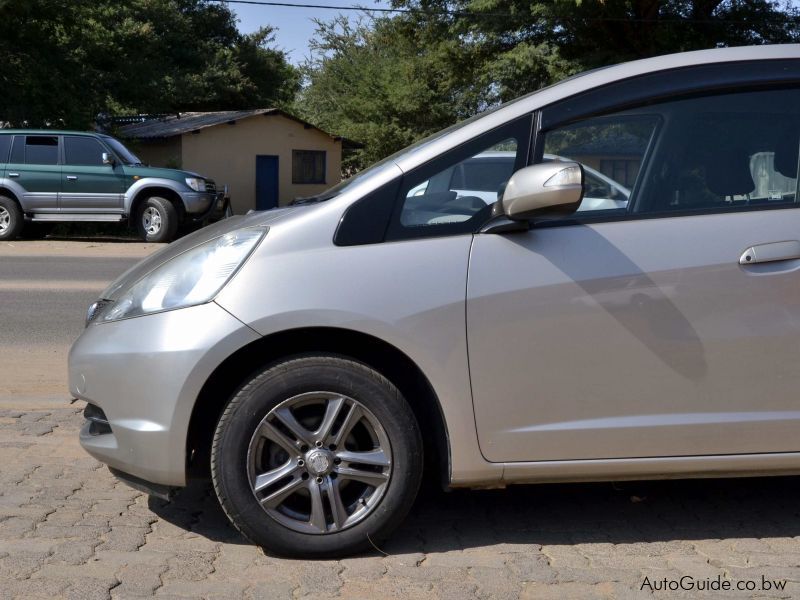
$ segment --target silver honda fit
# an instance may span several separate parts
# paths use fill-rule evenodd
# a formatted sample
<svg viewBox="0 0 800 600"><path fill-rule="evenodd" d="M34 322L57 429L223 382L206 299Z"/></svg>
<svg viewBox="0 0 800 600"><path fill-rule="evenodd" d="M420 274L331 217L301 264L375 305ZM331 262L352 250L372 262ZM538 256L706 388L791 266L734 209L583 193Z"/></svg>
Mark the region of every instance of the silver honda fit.
<svg viewBox="0 0 800 600"><path fill-rule="evenodd" d="M316 197L291 207L233 217L175 242L134 267L110 286L89 310L88 325L69 355L70 391L87 402L81 444L122 479L153 494L168 495L192 478L210 475L224 511L247 537L274 553L292 556L333 556L356 552L387 536L410 509L425 469L451 487L500 487L513 483L800 472L800 205L798 195L798 148L800 144L800 45L710 50L649 59L588 73L516 100L422 141Z"/></svg>

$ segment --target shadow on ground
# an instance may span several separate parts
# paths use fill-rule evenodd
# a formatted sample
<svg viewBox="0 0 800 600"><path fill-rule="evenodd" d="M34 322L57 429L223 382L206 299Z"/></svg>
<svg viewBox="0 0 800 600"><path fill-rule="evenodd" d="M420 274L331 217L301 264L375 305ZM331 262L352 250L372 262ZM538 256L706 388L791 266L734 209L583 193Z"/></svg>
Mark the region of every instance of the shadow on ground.
<svg viewBox="0 0 800 600"><path fill-rule="evenodd" d="M384 553L440 552L506 544L567 545L586 543L644 543L706 539L788 537L800 535L799 507L796 499L800 494L800 477L759 478L513 486L505 490L481 491L458 490L447 493L428 489L424 490L404 524L381 548ZM250 543L228 524L209 483L197 482L184 490L170 503L150 497L149 508L162 519L216 541L239 544Z"/></svg>

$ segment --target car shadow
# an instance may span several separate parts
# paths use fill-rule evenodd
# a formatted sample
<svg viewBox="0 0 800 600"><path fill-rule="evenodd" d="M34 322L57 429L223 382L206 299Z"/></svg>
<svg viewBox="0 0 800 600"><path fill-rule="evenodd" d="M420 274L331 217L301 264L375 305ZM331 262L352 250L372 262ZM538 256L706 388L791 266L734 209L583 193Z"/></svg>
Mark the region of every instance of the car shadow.
<svg viewBox="0 0 800 600"><path fill-rule="evenodd" d="M586 543L644 543L736 538L791 537L800 535L799 509L795 500L800 494L800 477L765 477L759 478L652 481L638 482L512 486L504 490L479 491L457 490L447 492L425 487L404 523L392 537L377 548L375 553L396 554L440 552L504 545L568 545ZM150 496L149 507L159 518L215 541L237 544L250 543L229 524L208 482L194 482L168 503Z"/></svg>

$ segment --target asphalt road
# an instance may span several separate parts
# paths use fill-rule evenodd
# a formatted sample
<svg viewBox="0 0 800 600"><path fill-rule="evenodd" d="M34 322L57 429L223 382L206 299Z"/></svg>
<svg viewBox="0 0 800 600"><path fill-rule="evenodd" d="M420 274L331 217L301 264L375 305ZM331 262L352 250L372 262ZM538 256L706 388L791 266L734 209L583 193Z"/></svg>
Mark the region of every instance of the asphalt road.
<svg viewBox="0 0 800 600"><path fill-rule="evenodd" d="M71 344L81 331L87 306L96 299L100 291L110 282L140 259L134 257L28 256L2 257L0 264L0 322L3 326L0 330L0 345L16 345L39 343L58 345Z"/></svg>
<svg viewBox="0 0 800 600"><path fill-rule="evenodd" d="M156 249L160 245L125 242L116 243L40 241L0 243L0 404L29 399L57 401L68 397L67 388L66 361L69 348L82 331L87 307L109 283L130 267Z"/></svg>

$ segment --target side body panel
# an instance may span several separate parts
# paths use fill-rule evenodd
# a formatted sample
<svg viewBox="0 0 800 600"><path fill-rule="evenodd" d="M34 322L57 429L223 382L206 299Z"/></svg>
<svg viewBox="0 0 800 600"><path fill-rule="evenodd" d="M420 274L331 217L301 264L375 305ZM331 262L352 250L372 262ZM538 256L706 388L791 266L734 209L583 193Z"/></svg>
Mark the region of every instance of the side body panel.
<svg viewBox="0 0 800 600"><path fill-rule="evenodd" d="M790 452L800 451L800 374L793 361L800 348L800 260L740 266L741 252L753 245L799 238L800 209L614 222L535 229L526 233L476 236L470 263L467 309L468 338L474 400L481 450L489 461L543 461Z"/></svg>
<svg viewBox="0 0 800 600"><path fill-rule="evenodd" d="M114 167L110 165L96 166L83 166L63 165L63 181L59 204L61 212L72 213L107 213L118 214L122 212L122 202L125 185L125 177L121 167Z"/></svg>
<svg viewBox="0 0 800 600"><path fill-rule="evenodd" d="M13 143L15 147L9 162L6 166L6 178L12 182L23 211L50 213L58 212L58 196L61 189L61 165L51 165L29 164L16 161L15 156L24 156L24 151L15 150L17 146L25 143L25 136L16 135Z"/></svg>

